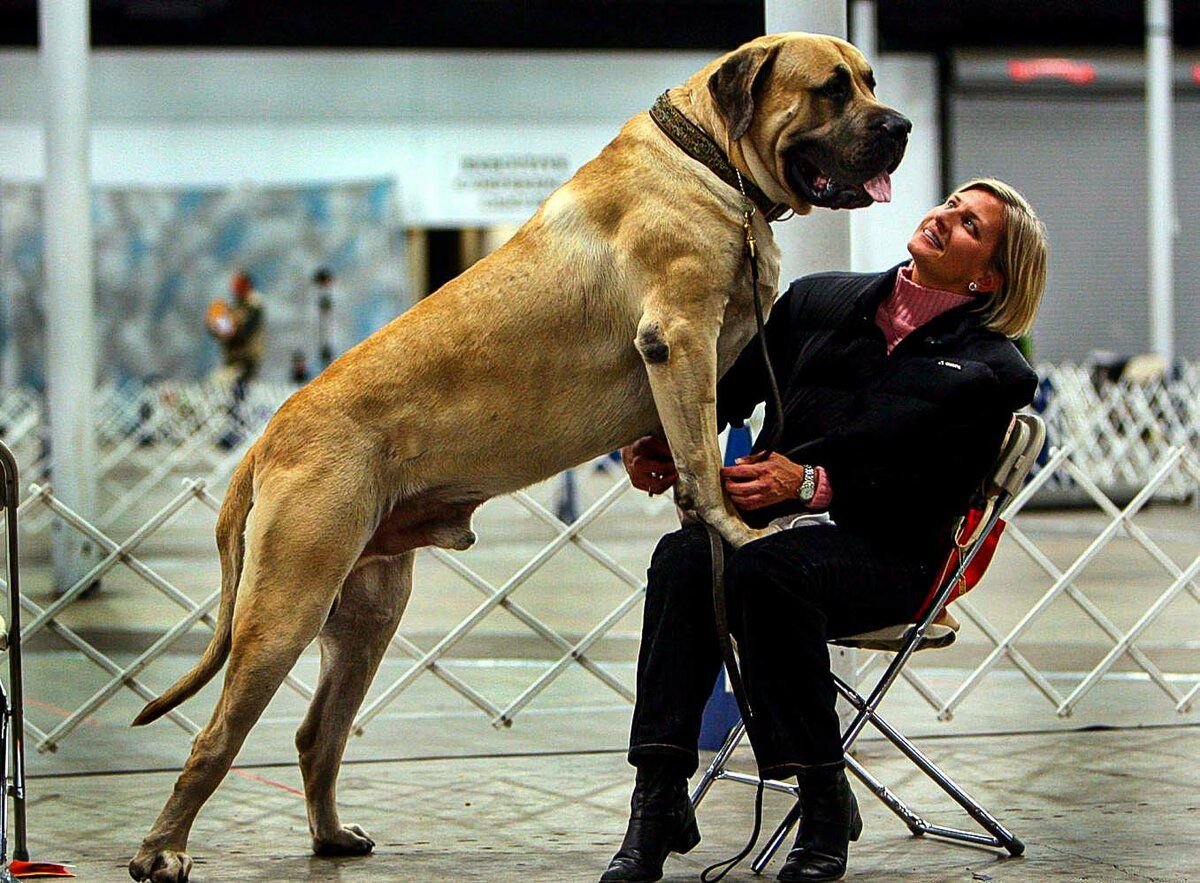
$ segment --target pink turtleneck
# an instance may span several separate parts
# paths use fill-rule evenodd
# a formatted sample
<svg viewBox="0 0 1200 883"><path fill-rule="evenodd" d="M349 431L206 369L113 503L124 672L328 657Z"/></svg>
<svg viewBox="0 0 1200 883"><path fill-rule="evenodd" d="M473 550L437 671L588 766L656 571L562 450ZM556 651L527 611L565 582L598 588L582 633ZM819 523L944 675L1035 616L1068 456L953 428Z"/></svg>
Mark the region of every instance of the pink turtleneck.
<svg viewBox="0 0 1200 883"><path fill-rule="evenodd" d="M910 333L948 310L972 302L972 297L953 292L926 287L912 281L912 263L899 270L892 292L880 304L873 319L884 335L889 356L900 341ZM833 492L825 468L817 466L815 470L816 493L807 508L818 511L827 509L832 502Z"/></svg>
<svg viewBox="0 0 1200 883"><path fill-rule="evenodd" d="M884 334L889 355L905 336L950 309L967 304L974 300L971 296L923 286L912 280L913 266L909 264L899 270L893 290L880 304L875 315L875 323Z"/></svg>

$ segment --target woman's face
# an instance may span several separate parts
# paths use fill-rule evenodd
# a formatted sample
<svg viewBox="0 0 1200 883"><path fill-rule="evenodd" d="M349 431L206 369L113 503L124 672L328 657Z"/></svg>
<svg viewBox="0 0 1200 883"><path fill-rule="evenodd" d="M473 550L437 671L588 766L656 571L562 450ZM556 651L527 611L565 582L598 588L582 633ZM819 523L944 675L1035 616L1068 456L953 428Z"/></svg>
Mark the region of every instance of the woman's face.
<svg viewBox="0 0 1200 883"><path fill-rule="evenodd" d="M934 208L921 220L907 246L914 263L913 279L921 285L968 294L978 294L995 291L1004 281L992 266L992 259L1003 227L1003 203L988 191L974 189L954 193L942 204ZM971 293L969 285L976 282L977 290Z"/></svg>

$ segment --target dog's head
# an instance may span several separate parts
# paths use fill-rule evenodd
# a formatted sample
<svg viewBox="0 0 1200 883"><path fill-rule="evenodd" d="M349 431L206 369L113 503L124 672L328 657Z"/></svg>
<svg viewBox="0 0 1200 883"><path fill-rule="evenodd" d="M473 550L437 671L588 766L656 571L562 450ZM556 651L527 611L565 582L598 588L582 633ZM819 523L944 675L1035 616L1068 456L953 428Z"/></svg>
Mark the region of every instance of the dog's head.
<svg viewBox="0 0 1200 883"><path fill-rule="evenodd" d="M762 36L723 57L705 70L707 91L726 129L731 158L740 157L751 177L768 195L802 213L814 206L833 208L855 208L890 199L890 173L899 166L912 125L906 117L875 100L873 72L863 55L853 45L834 37L797 33Z"/></svg>

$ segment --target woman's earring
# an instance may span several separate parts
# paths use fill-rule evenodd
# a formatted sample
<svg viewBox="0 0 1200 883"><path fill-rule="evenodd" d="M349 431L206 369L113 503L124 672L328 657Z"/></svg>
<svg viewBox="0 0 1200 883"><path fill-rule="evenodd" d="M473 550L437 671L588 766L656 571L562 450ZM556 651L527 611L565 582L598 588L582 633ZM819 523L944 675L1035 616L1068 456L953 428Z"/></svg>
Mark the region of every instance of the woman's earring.
<svg viewBox="0 0 1200 883"><path fill-rule="evenodd" d="M978 292L978 285L974 282L970 282L968 287L971 292Z"/></svg>

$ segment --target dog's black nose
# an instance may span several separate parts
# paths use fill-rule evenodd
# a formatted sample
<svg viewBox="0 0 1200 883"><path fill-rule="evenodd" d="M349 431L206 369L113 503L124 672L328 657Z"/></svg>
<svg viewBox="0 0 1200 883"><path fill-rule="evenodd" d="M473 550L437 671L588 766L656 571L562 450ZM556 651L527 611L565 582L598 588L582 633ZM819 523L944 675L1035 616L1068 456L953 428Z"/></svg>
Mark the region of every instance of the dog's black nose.
<svg viewBox="0 0 1200 883"><path fill-rule="evenodd" d="M875 123L875 127L888 137L898 141L904 141L912 129L911 121L903 115L893 111L889 111L881 116Z"/></svg>

